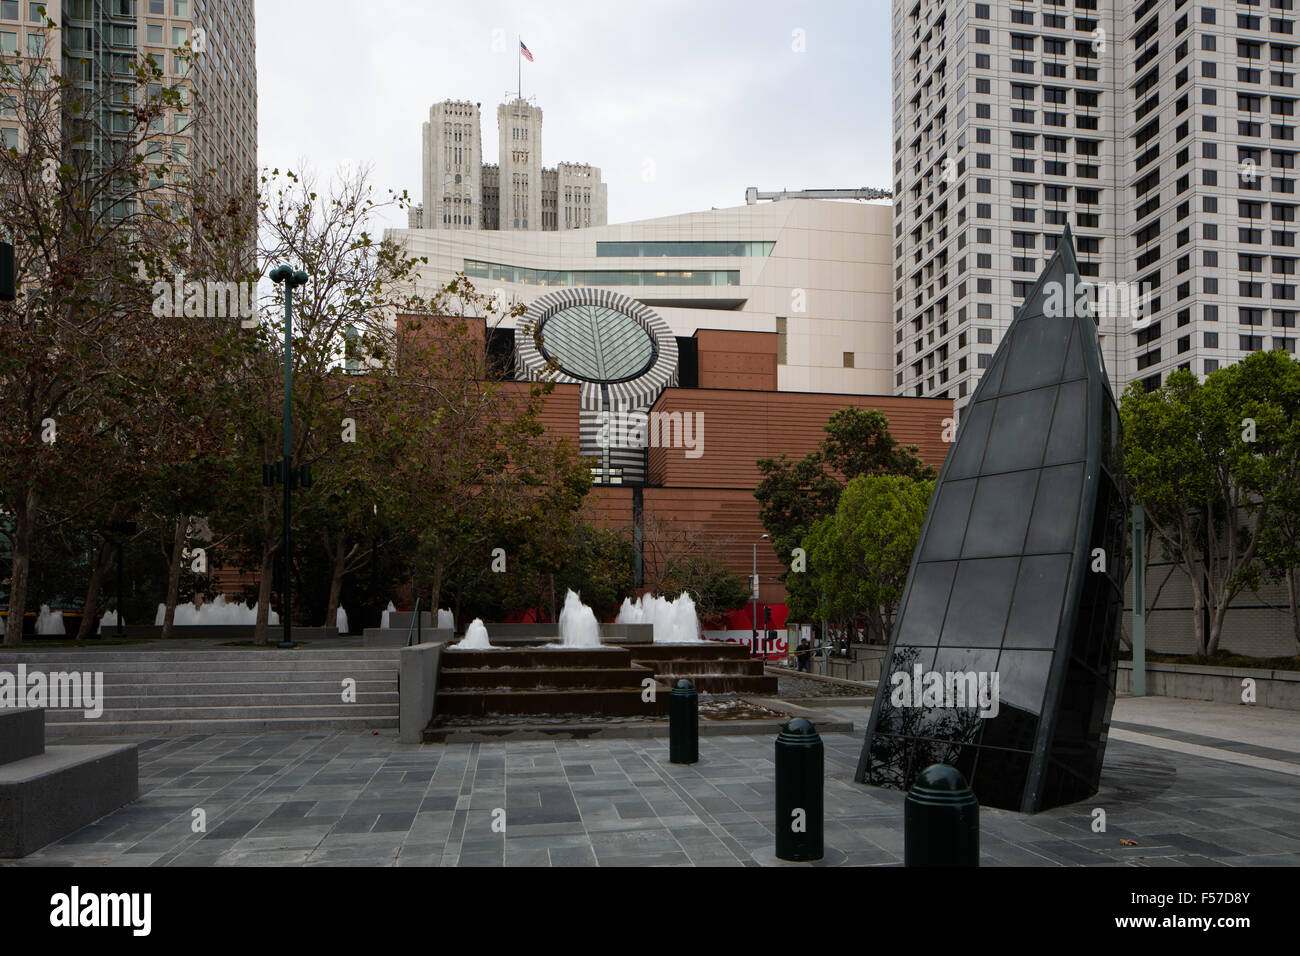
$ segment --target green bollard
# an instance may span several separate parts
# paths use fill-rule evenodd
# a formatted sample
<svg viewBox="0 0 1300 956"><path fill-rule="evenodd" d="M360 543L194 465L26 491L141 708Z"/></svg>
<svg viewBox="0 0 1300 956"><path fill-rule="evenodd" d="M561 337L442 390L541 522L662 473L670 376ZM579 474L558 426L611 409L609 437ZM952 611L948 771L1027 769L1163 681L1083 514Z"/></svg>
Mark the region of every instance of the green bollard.
<svg viewBox="0 0 1300 956"><path fill-rule="evenodd" d="M775 834L776 855L779 859L798 862L820 860L824 855L824 746L812 723L803 718L793 718L784 725L775 745L776 809Z"/></svg>
<svg viewBox="0 0 1300 956"><path fill-rule="evenodd" d="M669 758L671 763L692 764L698 762L698 695L690 680L680 679L669 694L669 721L670 751Z"/></svg>
<svg viewBox="0 0 1300 956"><path fill-rule="evenodd" d="M979 865L979 803L961 772L947 764L933 764L921 773L905 799L904 818L905 856L904 865L908 867L975 867Z"/></svg>

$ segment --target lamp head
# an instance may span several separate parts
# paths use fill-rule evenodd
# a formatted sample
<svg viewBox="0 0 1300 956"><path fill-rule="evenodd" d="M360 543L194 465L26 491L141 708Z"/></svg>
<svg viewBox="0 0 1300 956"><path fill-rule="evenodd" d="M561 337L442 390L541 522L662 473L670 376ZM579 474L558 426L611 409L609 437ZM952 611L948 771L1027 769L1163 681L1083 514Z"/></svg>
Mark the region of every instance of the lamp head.
<svg viewBox="0 0 1300 956"><path fill-rule="evenodd" d="M304 285L308 282L309 276L304 270L298 270L292 273L291 281L293 286L296 287Z"/></svg>
<svg viewBox="0 0 1300 956"><path fill-rule="evenodd" d="M291 277L292 271L287 265L281 265L272 270L268 277L275 283L279 283Z"/></svg>

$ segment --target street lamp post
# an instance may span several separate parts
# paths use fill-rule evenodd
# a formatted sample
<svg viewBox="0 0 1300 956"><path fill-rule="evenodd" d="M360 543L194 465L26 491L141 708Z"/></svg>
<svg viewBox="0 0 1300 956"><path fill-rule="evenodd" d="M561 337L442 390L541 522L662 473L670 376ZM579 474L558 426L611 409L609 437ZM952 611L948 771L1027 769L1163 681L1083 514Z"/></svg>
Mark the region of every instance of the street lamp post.
<svg viewBox="0 0 1300 956"><path fill-rule="evenodd" d="M759 623L758 614L758 599L759 595L757 565L757 541L753 541L753 560L751 584L752 598L753 648L756 652L758 644ZM759 540L769 540L769 535L763 533Z"/></svg>
<svg viewBox="0 0 1300 956"><path fill-rule="evenodd" d="M283 635L278 647L287 649L294 646L291 637L291 571L292 565L291 542L291 492L296 477L291 468L292 411L291 407L292 345L292 315L293 289L305 284L309 278L306 272L301 270L294 271L286 264L273 269L269 276L276 284L283 283L285 316L284 329L284 365L283 456L279 476L283 486L283 547L284 555L282 595ZM303 475L304 485L309 484L310 479L305 469Z"/></svg>

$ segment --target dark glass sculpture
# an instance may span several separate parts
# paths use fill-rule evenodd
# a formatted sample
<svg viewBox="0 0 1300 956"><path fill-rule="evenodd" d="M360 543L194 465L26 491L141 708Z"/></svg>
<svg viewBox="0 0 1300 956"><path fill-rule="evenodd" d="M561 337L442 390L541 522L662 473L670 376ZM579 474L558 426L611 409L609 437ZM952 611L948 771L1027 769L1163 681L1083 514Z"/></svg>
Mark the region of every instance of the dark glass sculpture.
<svg viewBox="0 0 1300 956"><path fill-rule="evenodd" d="M1126 547L1127 511L1120 468L1118 413L1102 359L1089 297L1083 293L1068 226L1054 254L1010 325L969 404L936 485L897 614L857 772L859 782L907 790L930 763L950 763L962 772L984 806L1034 812L1085 798L1097 791L1113 701ZM997 707L988 706L996 674Z"/></svg>

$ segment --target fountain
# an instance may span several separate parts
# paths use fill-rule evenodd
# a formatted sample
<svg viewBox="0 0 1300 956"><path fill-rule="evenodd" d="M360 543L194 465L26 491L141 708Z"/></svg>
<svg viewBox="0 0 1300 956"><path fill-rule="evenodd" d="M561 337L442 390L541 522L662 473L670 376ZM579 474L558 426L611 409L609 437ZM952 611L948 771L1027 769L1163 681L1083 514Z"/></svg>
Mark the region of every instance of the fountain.
<svg viewBox="0 0 1300 956"><path fill-rule="evenodd" d="M568 589L559 618L558 625L561 647L570 648L600 648L599 625L591 608L582 603L578 595Z"/></svg>
<svg viewBox="0 0 1300 956"><path fill-rule="evenodd" d="M35 634L40 635L66 635L64 623L62 611L51 611L48 605L41 604L35 627Z"/></svg>
<svg viewBox="0 0 1300 956"><path fill-rule="evenodd" d="M437 620L436 627L439 629L446 629L454 631L455 627L454 617L452 611L448 609L439 609L437 613Z"/></svg>
<svg viewBox="0 0 1300 956"><path fill-rule="evenodd" d="M484 650L493 649L488 637L488 632L481 618L475 618L467 628L464 638L456 645L459 649L468 650Z"/></svg>
<svg viewBox="0 0 1300 956"><path fill-rule="evenodd" d="M701 639L698 618L693 600L685 591L671 601L663 597L646 593L634 602L625 598L615 623L626 624L652 623L654 627L653 640L656 644L700 643Z"/></svg>
<svg viewBox="0 0 1300 956"><path fill-rule="evenodd" d="M390 615L397 612L397 608L391 600L381 615L380 629L390 629Z"/></svg>
<svg viewBox="0 0 1300 956"><path fill-rule="evenodd" d="M340 635L348 633L348 618L345 610L342 605L339 605L336 614L336 628Z"/></svg>
<svg viewBox="0 0 1300 956"><path fill-rule="evenodd" d="M118 622L117 611L110 609L103 614L100 621L97 633L102 636L106 627L111 628L115 628ZM124 627L126 623L123 617L122 623Z"/></svg>
<svg viewBox="0 0 1300 956"><path fill-rule="evenodd" d="M243 602L229 603L224 594L218 596L209 604L196 605L191 603L178 604L175 609L173 622L175 627L202 626L251 626L256 624L258 608L257 603L250 607ZM165 617L165 604L159 603L154 626L163 626ZM271 609L268 618L268 626L278 626L280 622L278 613Z"/></svg>

